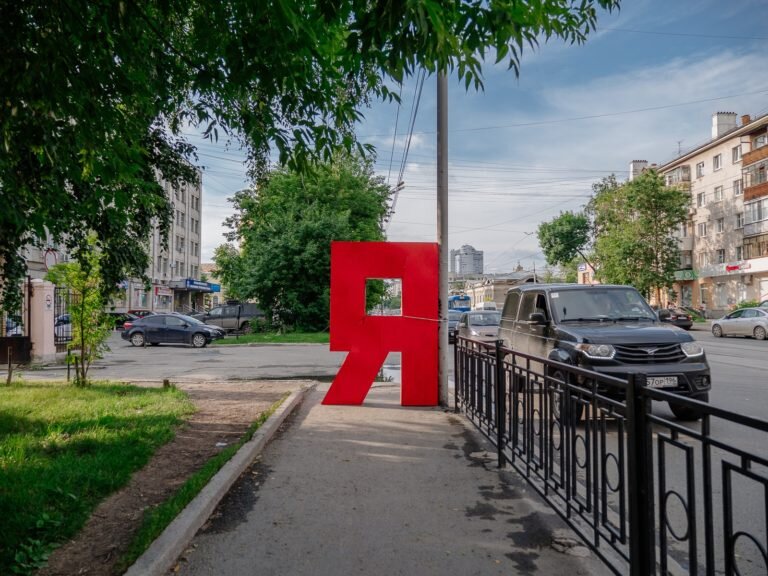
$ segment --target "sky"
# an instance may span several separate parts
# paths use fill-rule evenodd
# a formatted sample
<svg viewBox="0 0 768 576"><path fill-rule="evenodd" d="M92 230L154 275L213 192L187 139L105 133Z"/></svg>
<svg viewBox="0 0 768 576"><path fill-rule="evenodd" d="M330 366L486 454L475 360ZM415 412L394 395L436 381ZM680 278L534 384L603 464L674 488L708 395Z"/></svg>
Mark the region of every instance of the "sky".
<svg viewBox="0 0 768 576"><path fill-rule="evenodd" d="M768 113L768 0L623 0L621 11L599 15L597 31L582 46L553 41L523 53L519 78L504 65L484 67L484 92L466 91L455 76L449 78L448 130L449 192L449 247L454 250L466 244L483 251L485 273L506 273L518 266L540 270L547 264L534 234L540 224L567 210L580 210L590 197L592 184L611 174L625 181L632 159L661 164L711 139L711 115L720 110L756 116ZM436 77L426 77L406 158L408 123L416 98L416 78L404 81L400 111L395 103L378 103L364 111L365 119L356 131L359 139L377 146L376 171L394 187L402 170L403 186L387 229L387 240L436 242ZM226 198L247 185L242 151L195 139L203 171L202 262L210 262L216 246L224 243L222 222L232 211Z"/></svg>

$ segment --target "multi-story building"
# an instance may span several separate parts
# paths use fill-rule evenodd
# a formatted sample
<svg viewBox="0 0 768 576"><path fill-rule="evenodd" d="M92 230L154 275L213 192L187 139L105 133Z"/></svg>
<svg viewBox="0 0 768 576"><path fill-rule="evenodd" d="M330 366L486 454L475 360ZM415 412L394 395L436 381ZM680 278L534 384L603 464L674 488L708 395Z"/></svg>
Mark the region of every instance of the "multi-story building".
<svg viewBox="0 0 768 576"><path fill-rule="evenodd" d="M197 182L182 186L176 191L167 182L163 185L173 205L173 217L165 249L159 230L155 229L150 239L149 254L152 262L146 273L151 280L151 286L148 291L140 279L128 279L122 283L123 292L111 303L115 310L147 309L159 312L181 311L188 312L204 309L203 295L217 290L218 286L200 280L201 221L202 193L201 178Z"/></svg>
<svg viewBox="0 0 768 576"><path fill-rule="evenodd" d="M475 250L471 245L464 245L458 250L450 250L450 271L452 274L467 275L483 275L483 251Z"/></svg>
<svg viewBox="0 0 768 576"><path fill-rule="evenodd" d="M711 315L726 311L740 301L768 299L768 184L765 179L768 162L768 114L755 119L745 114L739 121L735 113L719 112L713 115L711 140L659 167L659 172L665 176L667 184L679 186L690 193L689 219L682 225L679 233L681 256L680 268L676 273L675 290L679 304L706 308Z"/></svg>

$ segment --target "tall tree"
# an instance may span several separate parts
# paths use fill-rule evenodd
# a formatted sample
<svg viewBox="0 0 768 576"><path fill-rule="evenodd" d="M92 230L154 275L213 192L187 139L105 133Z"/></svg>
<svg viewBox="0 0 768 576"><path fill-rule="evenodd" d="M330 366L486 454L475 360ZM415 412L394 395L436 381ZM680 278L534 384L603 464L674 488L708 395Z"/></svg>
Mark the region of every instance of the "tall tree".
<svg viewBox="0 0 768 576"><path fill-rule="evenodd" d="M570 211L561 213L550 221L540 224L537 231L538 240L549 265L568 266L579 256L589 265L594 266L587 256L592 235L592 228L588 217L583 213L575 213Z"/></svg>
<svg viewBox="0 0 768 576"><path fill-rule="evenodd" d="M539 38L581 42L595 29L598 9L617 9L620 0L542 0L374 2L367 0L288 0L256 2L252 0L30 0L19 2L3 0L0 42L0 196L0 266L5 280L0 295L7 308L17 307L17 283L24 270L21 249L47 234L75 249L85 247L89 230L94 230L105 258L102 269L106 286L112 286L126 274L140 275L149 263L144 243L155 220L166 234L170 210L167 195L155 179L159 176L176 187L197 177L184 160L195 157L182 132L190 126L200 127L208 138L240 139L248 149L251 175L264 175L271 148L276 150L281 164L302 167L316 158L328 159L335 148L355 149L354 126L371 98L395 99L390 88L418 69L454 71L467 87L482 88L482 62L491 53L518 73L523 47L536 45Z"/></svg>
<svg viewBox="0 0 768 576"><path fill-rule="evenodd" d="M327 330L329 318L330 268L330 245L333 240L369 241L384 239L382 224L387 214L388 188L380 177L374 177L371 162L346 156L331 163L322 163L308 172L299 173L286 168L277 169L266 177L257 192L241 193L236 200L238 215L235 232L241 247L239 257L230 249L220 247L217 251L216 268L233 270L231 282L242 297L257 299L270 318L276 318L282 324L313 330ZM369 296L377 302L383 292L383 285L376 284Z"/></svg>
<svg viewBox="0 0 768 576"><path fill-rule="evenodd" d="M633 180L622 185L609 184L600 188L590 203L589 210L594 218L595 239L594 248L598 264L596 275L604 282L624 284L632 284L648 297L655 292L656 301L661 302L661 289L670 288L674 281L674 272L679 266L679 248L674 232L687 217L687 208L690 201L689 195L679 188L666 186L663 177L654 170L648 170Z"/></svg>

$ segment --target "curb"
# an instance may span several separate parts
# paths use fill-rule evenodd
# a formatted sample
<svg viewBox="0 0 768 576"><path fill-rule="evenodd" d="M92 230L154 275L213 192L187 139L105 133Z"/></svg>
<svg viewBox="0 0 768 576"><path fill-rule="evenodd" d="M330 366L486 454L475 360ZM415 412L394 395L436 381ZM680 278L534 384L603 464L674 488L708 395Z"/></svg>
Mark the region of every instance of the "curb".
<svg viewBox="0 0 768 576"><path fill-rule="evenodd" d="M284 421L303 400L307 392L312 389L313 385L301 388L290 395L285 401L254 434L251 440L242 446L201 491L164 530L160 535L126 572L124 576L162 576L168 571L232 486L268 443Z"/></svg>

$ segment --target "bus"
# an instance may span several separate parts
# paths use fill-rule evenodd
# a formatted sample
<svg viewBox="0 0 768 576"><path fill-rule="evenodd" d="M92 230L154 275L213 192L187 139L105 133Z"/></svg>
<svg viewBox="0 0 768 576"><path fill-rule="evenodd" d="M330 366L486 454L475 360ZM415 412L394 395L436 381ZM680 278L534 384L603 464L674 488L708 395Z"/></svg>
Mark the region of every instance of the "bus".
<svg viewBox="0 0 768 576"><path fill-rule="evenodd" d="M463 294L459 295L449 295L448 300L448 309L456 311L470 311L471 307L470 296Z"/></svg>

